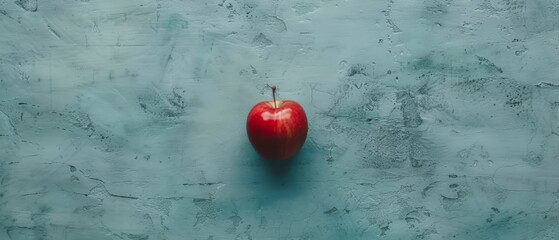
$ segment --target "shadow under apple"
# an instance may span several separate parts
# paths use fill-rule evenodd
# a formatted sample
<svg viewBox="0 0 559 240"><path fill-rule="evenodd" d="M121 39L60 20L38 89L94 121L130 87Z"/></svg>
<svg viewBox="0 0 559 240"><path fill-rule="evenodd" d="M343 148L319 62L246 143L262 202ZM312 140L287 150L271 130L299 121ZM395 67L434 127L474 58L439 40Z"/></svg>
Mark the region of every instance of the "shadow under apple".
<svg viewBox="0 0 559 240"><path fill-rule="evenodd" d="M281 187L286 187L296 185L301 186L302 181L303 182L311 181L309 173L313 157L316 153L315 149L308 143L293 157L287 160L268 160L261 157L252 147L248 141L245 145L246 155L249 159L250 165L261 167L261 171L256 174L260 180L270 186Z"/></svg>

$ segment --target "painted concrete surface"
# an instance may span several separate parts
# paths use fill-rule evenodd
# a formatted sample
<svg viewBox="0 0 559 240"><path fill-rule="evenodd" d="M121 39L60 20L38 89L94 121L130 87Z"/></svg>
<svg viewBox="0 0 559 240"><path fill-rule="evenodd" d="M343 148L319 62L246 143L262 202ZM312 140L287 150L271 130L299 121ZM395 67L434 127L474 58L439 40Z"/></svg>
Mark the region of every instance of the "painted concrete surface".
<svg viewBox="0 0 559 240"><path fill-rule="evenodd" d="M559 0L490 0L360 1L356 0L284 1L218 0L214 1L0 0L0 239L473 239L559 239ZM246 115L254 104L271 98L267 84L277 84L280 98L297 100L305 107L309 120L309 135L303 150L288 164L267 163L258 157L248 142L245 130Z"/></svg>

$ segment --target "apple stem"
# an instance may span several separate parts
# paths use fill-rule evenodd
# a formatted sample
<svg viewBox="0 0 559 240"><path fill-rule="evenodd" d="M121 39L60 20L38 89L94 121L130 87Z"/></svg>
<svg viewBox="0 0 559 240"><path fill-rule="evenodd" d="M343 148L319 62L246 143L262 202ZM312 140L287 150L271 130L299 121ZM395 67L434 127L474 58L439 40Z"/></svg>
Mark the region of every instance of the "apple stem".
<svg viewBox="0 0 559 240"><path fill-rule="evenodd" d="M273 97L274 107L275 108L277 108L276 99L275 92L276 94L276 87L274 84L272 87L271 85Z"/></svg>

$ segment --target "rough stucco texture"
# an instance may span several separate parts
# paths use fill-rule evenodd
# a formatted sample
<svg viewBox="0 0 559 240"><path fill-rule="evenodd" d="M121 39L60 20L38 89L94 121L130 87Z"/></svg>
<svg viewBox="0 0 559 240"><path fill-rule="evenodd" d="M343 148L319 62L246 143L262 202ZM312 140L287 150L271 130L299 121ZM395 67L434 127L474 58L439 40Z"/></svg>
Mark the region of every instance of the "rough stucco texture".
<svg viewBox="0 0 559 240"><path fill-rule="evenodd" d="M218 0L214 1L4 0L0 2L0 239L150 239L559 239L559 0L491 0L357 1L282 1ZM308 142L290 165L267 164L255 154L245 134L246 114L255 103L271 98L267 84L278 84L280 98L298 100L306 109L310 125Z"/></svg>

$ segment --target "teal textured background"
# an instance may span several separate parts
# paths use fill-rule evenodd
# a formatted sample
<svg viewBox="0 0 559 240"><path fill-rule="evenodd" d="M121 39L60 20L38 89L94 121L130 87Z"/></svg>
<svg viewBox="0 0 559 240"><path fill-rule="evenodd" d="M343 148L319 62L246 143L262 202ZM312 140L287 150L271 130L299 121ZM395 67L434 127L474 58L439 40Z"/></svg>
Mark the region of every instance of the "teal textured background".
<svg viewBox="0 0 559 240"><path fill-rule="evenodd" d="M34 0L0 0L0 239L151 239L559 239L559 0L440 0L408 1L386 0L259 1L241 0L192 1ZM254 104L271 98L267 84L279 85L279 98L296 100L305 107L309 120L309 135L302 152L288 165L270 164L260 159L249 145L245 130L246 115Z"/></svg>

